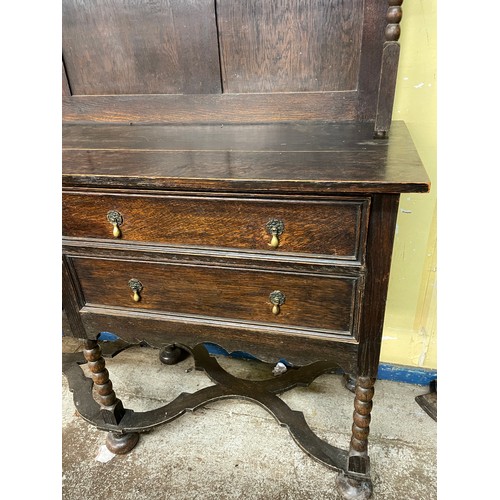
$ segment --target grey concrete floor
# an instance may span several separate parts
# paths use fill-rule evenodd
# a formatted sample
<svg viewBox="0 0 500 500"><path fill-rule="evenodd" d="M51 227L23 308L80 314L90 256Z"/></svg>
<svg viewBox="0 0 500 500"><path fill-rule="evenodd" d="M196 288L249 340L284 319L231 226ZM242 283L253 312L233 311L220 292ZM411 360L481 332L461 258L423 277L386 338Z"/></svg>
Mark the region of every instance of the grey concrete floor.
<svg viewBox="0 0 500 500"><path fill-rule="evenodd" d="M310 458L296 445L286 428L280 427L268 412L251 402L236 400L217 401L141 435L138 445L128 455L112 455L104 448L105 434L86 422L77 414L66 380L63 376L62 391L63 410L62 449L62 499L67 500L113 500L200 499L341 500L335 489L336 473ZM371 471L375 500L432 500L437 498L436 461L436 423L415 402L415 396L428 392L427 387L381 380L376 384L370 436ZM154 409L172 400L181 392L192 392L212 384L203 372L192 370L193 360L189 358L174 366L160 364L157 349L137 347L128 349L106 362L115 391L126 407L139 411ZM349 442L353 408L353 395L343 387L340 375L326 374L319 377L307 388L296 388L280 396L290 407L303 412L308 423L318 436L336 446L346 449ZM268 364L218 357L220 364L229 372L242 378L259 379L272 377ZM81 351L81 345L75 339L63 338L63 352Z"/></svg>

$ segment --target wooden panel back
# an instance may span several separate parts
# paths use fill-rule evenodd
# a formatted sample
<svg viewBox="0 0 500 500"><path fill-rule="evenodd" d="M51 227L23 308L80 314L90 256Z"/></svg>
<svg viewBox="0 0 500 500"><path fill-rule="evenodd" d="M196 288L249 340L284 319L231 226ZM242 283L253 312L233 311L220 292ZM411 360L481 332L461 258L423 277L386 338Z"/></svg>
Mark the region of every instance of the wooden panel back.
<svg viewBox="0 0 500 500"><path fill-rule="evenodd" d="M386 28L399 27L402 0L147 0L63 0L63 60L67 82L63 88L63 120L67 122L160 123L190 123L267 122L303 120L353 121L372 122L376 117L383 44L388 41ZM395 73L393 60L396 56L391 53L387 73L380 90L386 96L380 106L394 97L390 72ZM386 105L379 116L390 116L389 109ZM385 119L378 128L383 132L388 126ZM397 37L392 36L391 43L397 43Z"/></svg>
<svg viewBox="0 0 500 500"><path fill-rule="evenodd" d="M363 0L354 0L347 2L340 0L281 0L277 1L257 0L238 2L231 0L217 0L217 7L224 92L290 92L356 90L360 61L363 20Z"/></svg>
<svg viewBox="0 0 500 500"><path fill-rule="evenodd" d="M146 2L138 0L63 0L63 57L73 95L148 94L221 93L218 48L214 3L210 0L192 0L180 2L175 0L150 0Z"/></svg>

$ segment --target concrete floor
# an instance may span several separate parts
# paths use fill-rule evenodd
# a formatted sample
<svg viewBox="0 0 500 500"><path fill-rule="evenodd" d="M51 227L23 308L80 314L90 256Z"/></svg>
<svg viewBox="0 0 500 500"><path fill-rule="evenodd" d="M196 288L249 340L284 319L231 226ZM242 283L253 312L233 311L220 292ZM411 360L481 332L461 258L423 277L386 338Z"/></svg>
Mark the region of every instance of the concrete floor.
<svg viewBox="0 0 500 500"><path fill-rule="evenodd" d="M138 445L127 455L112 455L104 448L105 432L97 430L77 415L66 380L63 376L62 495L63 500L130 500L183 499L322 500L341 500L334 487L337 473L312 460L296 445L286 428L280 427L271 415L254 403L237 400L218 401L141 435ZM429 391L426 387L381 380L376 385L370 436L371 471L374 490L373 498L380 500L432 500L437 498L436 461L436 424L413 399ZM145 411L161 406L174 398L181 392L192 392L212 384L203 372L192 370L193 360L189 358L174 366L160 364L157 349L132 347L113 358L105 359L114 388L126 408ZM353 395L342 387L340 375L325 374L319 377L307 388L296 388L280 396L288 405L303 412L311 428L322 438L334 445L346 449L349 442L353 408ZM251 361L219 358L220 363L229 372L242 378L262 379L271 376L268 365ZM63 352L74 352L82 348L75 339L63 338Z"/></svg>

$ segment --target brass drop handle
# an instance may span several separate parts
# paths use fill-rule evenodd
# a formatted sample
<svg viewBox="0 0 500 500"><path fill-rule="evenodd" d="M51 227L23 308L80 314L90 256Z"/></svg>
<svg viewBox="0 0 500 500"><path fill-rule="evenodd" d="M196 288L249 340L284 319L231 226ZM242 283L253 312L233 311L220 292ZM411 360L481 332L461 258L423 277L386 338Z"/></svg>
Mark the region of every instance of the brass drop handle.
<svg viewBox="0 0 500 500"><path fill-rule="evenodd" d="M123 224L123 217L118 211L114 210L110 210L107 214L107 221L113 225L113 237L117 238L121 237L121 231L119 227L119 226Z"/></svg>
<svg viewBox="0 0 500 500"><path fill-rule="evenodd" d="M128 285L132 290L133 292L133 300L138 303L141 299L140 293L143 289L143 285L142 284L138 279L133 278L129 280Z"/></svg>
<svg viewBox="0 0 500 500"><path fill-rule="evenodd" d="M270 240L269 246L277 249L280 243L279 237L284 231L284 224L282 220L276 219L272 219L267 222L266 226L266 230L271 237L271 242Z"/></svg>
<svg viewBox="0 0 500 500"><path fill-rule="evenodd" d="M274 291L269 294L269 299L272 304L273 304L272 311L273 315L278 315L280 312L280 306L282 306L285 302L286 297L285 296L281 291L277 290Z"/></svg>

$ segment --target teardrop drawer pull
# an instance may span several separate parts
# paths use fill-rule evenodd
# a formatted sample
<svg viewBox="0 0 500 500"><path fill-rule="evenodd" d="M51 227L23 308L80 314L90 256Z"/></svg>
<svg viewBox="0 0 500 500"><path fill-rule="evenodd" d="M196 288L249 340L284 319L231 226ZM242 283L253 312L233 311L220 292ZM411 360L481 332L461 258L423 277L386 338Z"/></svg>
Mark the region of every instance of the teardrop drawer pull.
<svg viewBox="0 0 500 500"><path fill-rule="evenodd" d="M133 300L138 303L141 299L140 293L143 289L143 287L142 283L138 280L134 278L133 278L129 280L128 285L132 290L133 292Z"/></svg>
<svg viewBox="0 0 500 500"><path fill-rule="evenodd" d="M107 214L107 221L113 225L113 237L118 238L121 236L121 231L119 227L119 226L123 224L123 217L118 211L114 210L110 210Z"/></svg>
<svg viewBox="0 0 500 500"><path fill-rule="evenodd" d="M273 315L278 315L280 312L280 306L282 306L285 302L286 297L285 296L281 291L277 290L274 291L269 294L269 299L272 304L273 304L272 311Z"/></svg>
<svg viewBox="0 0 500 500"><path fill-rule="evenodd" d="M284 224L282 220L276 219L270 219L266 225L266 230L271 237L271 242L270 240L269 246L276 248L280 245L279 237L284 231Z"/></svg>

